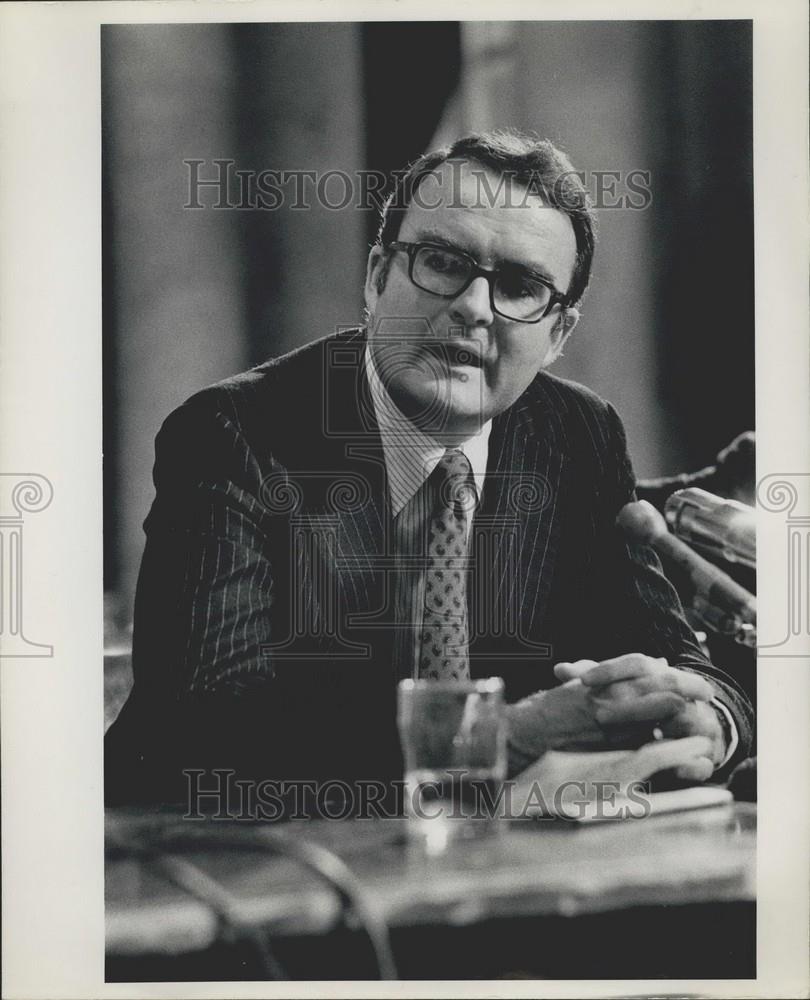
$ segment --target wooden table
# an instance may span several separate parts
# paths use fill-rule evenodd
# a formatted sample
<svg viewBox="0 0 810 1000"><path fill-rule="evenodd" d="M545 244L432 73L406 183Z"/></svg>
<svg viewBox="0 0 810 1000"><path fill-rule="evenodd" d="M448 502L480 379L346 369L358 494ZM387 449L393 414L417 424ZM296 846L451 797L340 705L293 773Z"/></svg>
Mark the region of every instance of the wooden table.
<svg viewBox="0 0 810 1000"><path fill-rule="evenodd" d="M365 897L391 928L398 963L412 974L435 978L439 955L418 964L419 940L447 940L466 928L465 960L478 976L499 968L505 974L546 974L557 967L547 948L541 960L501 945L528 932L556 945L559 960L575 943L586 960L570 977L622 969L622 956L604 941L606 927L621 936L614 946L623 952L632 943L626 976L640 963L661 975L752 975L756 807L735 804L672 815L586 826L546 820L512 822L497 838L429 860L409 846L403 820L312 821L265 824L183 819L177 814L108 812L108 840L156 846L152 859L111 850L106 873L108 978L147 978L176 966L180 978L187 977L194 958L217 951L221 924L212 908L170 882L157 859L169 857L191 863L223 891L238 923L270 941L308 943L310 956L315 944L345 932L344 908L336 892L299 863L260 843L263 832L326 846L351 868ZM701 952L697 970L679 972L689 964L683 952ZM472 945L490 951L486 962L471 952ZM209 961L198 978L213 978ZM338 978L306 972L304 978ZM672 969L663 968L671 954Z"/></svg>

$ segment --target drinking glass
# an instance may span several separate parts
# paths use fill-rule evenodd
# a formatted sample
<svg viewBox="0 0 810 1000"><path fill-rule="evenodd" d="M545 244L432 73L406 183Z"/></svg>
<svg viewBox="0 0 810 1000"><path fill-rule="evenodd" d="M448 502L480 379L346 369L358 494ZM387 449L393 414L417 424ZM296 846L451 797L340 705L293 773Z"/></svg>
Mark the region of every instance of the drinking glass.
<svg viewBox="0 0 810 1000"><path fill-rule="evenodd" d="M405 813L410 837L422 843L428 854L442 853L450 844L496 836L502 828L498 815L498 794L506 773L506 734L502 678L495 678L459 681L407 680L400 682L398 693L398 722L405 763Z"/></svg>

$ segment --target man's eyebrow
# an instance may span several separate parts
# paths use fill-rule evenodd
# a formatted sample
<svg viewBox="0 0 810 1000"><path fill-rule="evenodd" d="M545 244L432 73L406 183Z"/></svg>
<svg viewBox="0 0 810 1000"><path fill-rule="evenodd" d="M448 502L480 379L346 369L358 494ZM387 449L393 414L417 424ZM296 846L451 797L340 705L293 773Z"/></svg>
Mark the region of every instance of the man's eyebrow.
<svg viewBox="0 0 810 1000"><path fill-rule="evenodd" d="M476 253L470 245L460 242L456 240L452 240L430 229L419 229L413 239L413 242L427 242L441 245L451 249L462 250L471 256L476 257Z"/></svg>
<svg viewBox="0 0 810 1000"><path fill-rule="evenodd" d="M411 242L425 242L437 244L452 249L461 250L478 261L477 253L471 246L455 240L450 239L429 229L420 229ZM500 268L505 266L520 270L528 276L536 278L556 288L555 279L547 270L537 265L528 265L522 262L501 258L495 258L495 267Z"/></svg>

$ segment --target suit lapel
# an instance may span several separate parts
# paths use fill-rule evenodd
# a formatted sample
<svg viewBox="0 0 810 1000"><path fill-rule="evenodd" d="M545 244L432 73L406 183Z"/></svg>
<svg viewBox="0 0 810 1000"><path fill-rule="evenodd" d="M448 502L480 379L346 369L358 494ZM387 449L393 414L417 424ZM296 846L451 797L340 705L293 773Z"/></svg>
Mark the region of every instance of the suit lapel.
<svg viewBox="0 0 810 1000"><path fill-rule="evenodd" d="M386 495L384 460L381 447L370 444L357 443L350 446L346 461L347 479L346 502L333 503L337 526L337 570L348 613L366 615L384 611L386 606L387 555L390 551L391 527L390 511Z"/></svg>
<svg viewBox="0 0 810 1000"><path fill-rule="evenodd" d="M554 567L559 542L561 501L567 457L567 440L552 386L541 374L512 408L495 420L492 433L485 494L474 524L473 594L470 607L476 636L516 638L524 656L537 656L541 651L529 641L542 624L554 575Z"/></svg>
<svg viewBox="0 0 810 1000"><path fill-rule="evenodd" d="M366 339L361 333L335 341L334 357L326 356L327 414L328 426L335 431L329 438L330 468L338 470L326 499L326 509L336 525L333 563L342 597L340 604L344 615L361 616L364 623L387 607L387 586L386 556L390 551L392 523L383 450L371 400L363 360Z"/></svg>

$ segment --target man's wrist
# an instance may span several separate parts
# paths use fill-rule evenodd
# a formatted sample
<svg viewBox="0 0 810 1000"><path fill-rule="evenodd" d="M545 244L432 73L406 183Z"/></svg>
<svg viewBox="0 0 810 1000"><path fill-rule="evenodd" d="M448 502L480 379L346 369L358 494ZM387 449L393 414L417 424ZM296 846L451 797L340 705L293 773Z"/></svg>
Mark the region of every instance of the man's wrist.
<svg viewBox="0 0 810 1000"><path fill-rule="evenodd" d="M550 749L545 740L544 733L542 701L544 696L543 691L506 707L508 761L509 774L519 773Z"/></svg>

